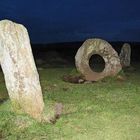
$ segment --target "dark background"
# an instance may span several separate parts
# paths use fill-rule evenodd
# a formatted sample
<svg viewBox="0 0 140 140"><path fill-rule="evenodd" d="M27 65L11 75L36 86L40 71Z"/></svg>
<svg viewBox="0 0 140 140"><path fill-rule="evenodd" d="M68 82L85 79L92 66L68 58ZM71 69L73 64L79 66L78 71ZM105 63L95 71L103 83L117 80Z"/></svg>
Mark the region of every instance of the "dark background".
<svg viewBox="0 0 140 140"><path fill-rule="evenodd" d="M53 43L70 42L83 41L89 38L100 38L104 39L108 41L119 41L140 42L140 1L138 0L78 0L0 0L0 20L5 19L9 19L22 24L26 26L29 32L31 43L36 44L44 44Z"/></svg>
<svg viewBox="0 0 140 140"><path fill-rule="evenodd" d="M78 49L86 39L91 38L101 38L105 40L110 42L113 47L119 52L121 47L123 43L127 42L131 44L132 52L132 61L140 61L140 42L140 0L103 0L105 1L97 0L0 0L0 20L7 19L23 24L28 30L32 45L33 52L36 59L40 58L44 58L50 52L50 58L59 56L68 61L74 63L74 57ZM51 52L55 52L56 56Z"/></svg>
<svg viewBox="0 0 140 140"><path fill-rule="evenodd" d="M82 45L84 41L82 43L82 41L80 42L72 42L62 43L46 44L32 44L32 48L35 59L42 59L48 64L52 67L67 67L73 65L75 65L75 56L77 52L77 51L81 45ZM140 58L140 43L128 42L131 46L131 64L133 65L138 64L139 66ZM119 54L123 45L126 42L109 42L112 46L118 53ZM61 59L61 60L59 59L60 57ZM50 60L54 59L53 60L53 61ZM65 60L67 61L62 61Z"/></svg>

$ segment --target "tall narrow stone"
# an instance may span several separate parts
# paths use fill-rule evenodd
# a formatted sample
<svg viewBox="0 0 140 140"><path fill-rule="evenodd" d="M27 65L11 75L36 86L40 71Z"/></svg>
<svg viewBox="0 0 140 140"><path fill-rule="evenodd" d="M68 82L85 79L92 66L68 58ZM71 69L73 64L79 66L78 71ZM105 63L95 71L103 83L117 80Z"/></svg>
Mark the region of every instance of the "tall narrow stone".
<svg viewBox="0 0 140 140"><path fill-rule="evenodd" d="M124 43L121 50L120 55L119 55L122 67L129 67L130 66L131 58L131 48L130 44L126 43Z"/></svg>
<svg viewBox="0 0 140 140"><path fill-rule="evenodd" d="M42 92L40 84L39 77L34 61L30 44L28 33L26 29L23 25L14 23L14 22L7 20L3 20L1 21L0 22L0 62L4 75L5 81L9 96L12 102L13 107L16 111L17 110L19 109L35 118L40 118L42 114L44 106L44 104L42 96Z"/></svg>

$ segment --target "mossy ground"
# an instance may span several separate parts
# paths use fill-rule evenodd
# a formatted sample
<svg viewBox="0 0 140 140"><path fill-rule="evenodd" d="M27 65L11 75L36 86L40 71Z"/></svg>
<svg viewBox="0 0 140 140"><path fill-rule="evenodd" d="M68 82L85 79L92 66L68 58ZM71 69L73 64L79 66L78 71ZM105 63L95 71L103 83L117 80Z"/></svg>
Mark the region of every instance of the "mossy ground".
<svg viewBox="0 0 140 140"><path fill-rule="evenodd" d="M130 71L125 73L127 79L123 80L118 80L114 78L107 78L104 80L99 82L88 84L75 84L67 83L62 81L61 77L66 74L75 74L75 68L52 68L40 70L39 71L45 105L46 106L45 111L48 112L53 109L53 105L57 102L61 102L64 106L64 110L62 115L60 119L54 124L40 123L29 117L21 114L17 115L11 111L11 105L9 99L4 101L0 103L0 139L9 140L47 140L140 140L140 67L136 64L136 71ZM7 92L5 88L5 84L3 80L2 71L0 74L1 79L0 88L0 98L4 97L5 99L7 96Z"/></svg>

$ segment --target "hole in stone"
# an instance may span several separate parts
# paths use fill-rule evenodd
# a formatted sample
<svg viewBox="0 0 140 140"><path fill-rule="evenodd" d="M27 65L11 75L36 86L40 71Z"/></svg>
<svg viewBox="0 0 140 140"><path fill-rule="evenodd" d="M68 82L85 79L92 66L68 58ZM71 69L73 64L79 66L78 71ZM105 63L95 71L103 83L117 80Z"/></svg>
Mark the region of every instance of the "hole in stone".
<svg viewBox="0 0 140 140"><path fill-rule="evenodd" d="M89 65L91 69L95 72L102 72L104 70L105 66L105 62L102 56L98 55L99 54L95 54L91 56L89 60Z"/></svg>

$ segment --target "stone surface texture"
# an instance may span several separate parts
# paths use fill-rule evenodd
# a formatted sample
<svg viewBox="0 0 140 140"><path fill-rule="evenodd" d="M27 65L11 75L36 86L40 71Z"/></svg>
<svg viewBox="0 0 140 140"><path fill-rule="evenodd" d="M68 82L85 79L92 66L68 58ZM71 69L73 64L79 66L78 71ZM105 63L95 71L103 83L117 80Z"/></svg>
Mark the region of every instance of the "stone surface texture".
<svg viewBox="0 0 140 140"><path fill-rule="evenodd" d="M107 76L115 76L122 68L121 66L119 57L117 53L112 47L109 43L101 39L90 39L86 40L80 48L79 48L75 57L75 63L78 71L84 76L85 80L92 81L97 81ZM105 67L103 71L101 72L95 72L94 69L92 70L89 65L89 60L92 55L95 55L93 54L97 54L104 58L105 63Z"/></svg>
<svg viewBox="0 0 140 140"><path fill-rule="evenodd" d="M122 67L129 67L131 62L131 48L130 44L126 43L124 43L122 47L121 51L119 55Z"/></svg>
<svg viewBox="0 0 140 140"><path fill-rule="evenodd" d="M23 25L14 23L14 22L7 20L3 20L1 21L0 22L0 62L4 75L5 81L9 96L12 102L14 110L15 109L16 110L20 109L24 112L30 115L35 118L39 118L43 112L44 104L42 96L42 92L40 84L39 77L34 61L30 44L28 33L26 29Z"/></svg>

